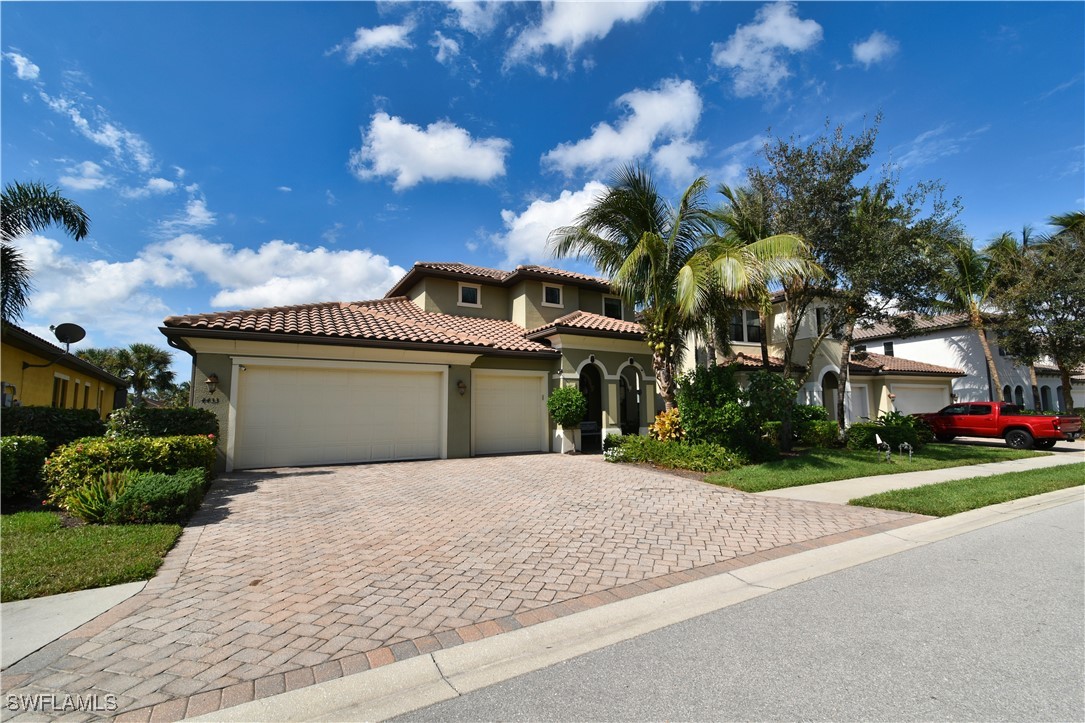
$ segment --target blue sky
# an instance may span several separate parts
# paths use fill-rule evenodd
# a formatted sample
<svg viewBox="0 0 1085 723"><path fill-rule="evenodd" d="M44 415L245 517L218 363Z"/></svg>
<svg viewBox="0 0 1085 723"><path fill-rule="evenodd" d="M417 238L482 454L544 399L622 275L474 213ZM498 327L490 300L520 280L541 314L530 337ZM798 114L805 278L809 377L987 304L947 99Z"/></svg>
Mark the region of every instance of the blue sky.
<svg viewBox="0 0 1085 723"><path fill-rule="evenodd" d="M616 166L635 161L647 166L672 199L700 174L717 183L740 184L768 134L811 138L828 120L855 132L883 112L875 165L895 163L903 184L938 178L964 203L964 227L979 242L1029 223L1041 231L1048 216L1085 207L1085 3L1070 3L647 3L296 3L17 3L2 6L2 182L38 180L53 184L86 209L92 220L91 236L78 244L54 229L18 242L34 271L35 292L22 325L49 339L48 325L74 321L89 330L82 347L148 342L166 346L157 328L167 315L325 300L357 300L381 296L414 261L453 260L508 269L522 262L581 267L548 259L544 240L552 228L572 222ZM178 354L176 368L187 378L188 359Z"/></svg>

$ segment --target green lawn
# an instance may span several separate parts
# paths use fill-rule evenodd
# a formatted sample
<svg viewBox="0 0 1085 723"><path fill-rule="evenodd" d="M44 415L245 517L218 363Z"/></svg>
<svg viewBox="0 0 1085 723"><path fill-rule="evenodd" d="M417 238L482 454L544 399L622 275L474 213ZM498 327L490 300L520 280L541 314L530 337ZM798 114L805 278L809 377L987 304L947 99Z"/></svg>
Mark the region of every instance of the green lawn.
<svg viewBox="0 0 1085 723"><path fill-rule="evenodd" d="M908 489L896 490L851 500L850 505L880 508L940 517L1012 500L1085 484L1085 462L1063 466L958 480Z"/></svg>
<svg viewBox="0 0 1085 723"><path fill-rule="evenodd" d="M65 528L56 514L48 512L21 512L0 517L0 561L3 567L0 582L0 600L6 602L148 579L152 577L181 532L179 525L133 525L123 526L93 525Z"/></svg>
<svg viewBox="0 0 1085 723"><path fill-rule="evenodd" d="M1042 455L1047 453L994 447L953 444L930 444L914 454L911 460L894 452L889 463L874 450L855 451L843 449L809 449L794 457L710 475L706 478L708 482L749 492L757 492L859 477L927 470L1017 459Z"/></svg>

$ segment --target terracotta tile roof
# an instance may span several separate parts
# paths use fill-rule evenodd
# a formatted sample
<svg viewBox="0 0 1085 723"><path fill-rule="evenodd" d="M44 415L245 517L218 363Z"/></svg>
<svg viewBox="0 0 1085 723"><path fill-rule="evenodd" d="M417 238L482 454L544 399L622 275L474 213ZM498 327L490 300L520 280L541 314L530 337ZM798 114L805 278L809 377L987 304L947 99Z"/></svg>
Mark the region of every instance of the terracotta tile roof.
<svg viewBox="0 0 1085 723"><path fill-rule="evenodd" d="M509 276L511 272L483 267L474 266L456 262L415 262L414 268L433 270L479 277L487 277L499 280L503 280Z"/></svg>
<svg viewBox="0 0 1085 723"><path fill-rule="evenodd" d="M914 327L915 331L925 331L952 328L969 325L968 316L962 313L952 313L926 317L916 317ZM890 323L878 323L868 329L855 328L854 336L855 341L901 336Z"/></svg>
<svg viewBox="0 0 1085 723"><path fill-rule="evenodd" d="M589 285L599 289L610 291L610 281L602 278L554 268L537 265L521 265L510 271L474 266L457 262L416 262L406 275L399 280L387 293L385 299L403 295L421 278L430 275L468 279L472 281L485 282L491 281L501 286L508 287L525 278L544 279L552 279L556 282L575 282L580 285Z"/></svg>
<svg viewBox="0 0 1085 723"><path fill-rule="evenodd" d="M540 338L566 330L570 330L597 334L625 336L636 339L643 339L644 335L643 328L639 323L616 319L589 312L578 310L531 330L527 334L527 338Z"/></svg>
<svg viewBox="0 0 1085 723"><path fill-rule="evenodd" d="M759 370L764 368L761 353L758 351L749 353L743 352L739 352L725 359L722 364L736 364L742 369ZM784 359L770 354L768 360L770 369L779 371L784 368ZM795 364L792 368L796 371L801 371L806 368L801 365Z"/></svg>
<svg viewBox="0 0 1085 723"><path fill-rule="evenodd" d="M851 373L865 374L889 373L957 376L965 376L964 372L959 369L940 366L893 356L866 352L858 352L853 354L849 364Z"/></svg>
<svg viewBox="0 0 1085 723"><path fill-rule="evenodd" d="M565 270L537 265L521 265L516 267L515 271L510 273L509 276L513 276L520 272L528 272L536 274L555 277L559 279L568 279L606 286L610 288L610 282L605 278L578 273Z"/></svg>
<svg viewBox="0 0 1085 723"><path fill-rule="evenodd" d="M165 328L260 334L278 334L384 342L412 343L492 349L502 351L556 353L546 345L527 339L522 328L509 321L450 315L426 312L405 297L357 302L333 302L169 317L164 321Z"/></svg>

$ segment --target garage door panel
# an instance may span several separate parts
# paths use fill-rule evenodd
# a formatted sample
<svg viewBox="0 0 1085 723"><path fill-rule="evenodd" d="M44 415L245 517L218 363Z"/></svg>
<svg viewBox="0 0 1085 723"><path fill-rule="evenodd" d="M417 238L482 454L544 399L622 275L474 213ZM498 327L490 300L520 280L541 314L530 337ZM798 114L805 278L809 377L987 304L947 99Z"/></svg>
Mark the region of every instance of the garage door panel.
<svg viewBox="0 0 1085 723"><path fill-rule="evenodd" d="M545 409L542 388L544 381L537 375L478 375L474 379L474 453L487 454L546 451Z"/></svg>
<svg viewBox="0 0 1085 723"><path fill-rule="evenodd" d="M233 466L243 468L361 462L440 457L441 451L443 375L435 371L269 367L249 365L241 375Z"/></svg>
<svg viewBox="0 0 1085 723"><path fill-rule="evenodd" d="M950 404L949 390L943 386L908 385L893 384L892 390L896 396L893 406L899 413L908 414L934 412Z"/></svg>

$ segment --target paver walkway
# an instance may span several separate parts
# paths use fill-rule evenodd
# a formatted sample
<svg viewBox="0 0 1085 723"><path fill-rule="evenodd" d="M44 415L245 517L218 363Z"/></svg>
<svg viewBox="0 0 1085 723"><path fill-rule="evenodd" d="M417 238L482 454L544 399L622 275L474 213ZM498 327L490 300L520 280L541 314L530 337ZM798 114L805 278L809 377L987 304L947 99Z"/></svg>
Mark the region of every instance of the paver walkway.
<svg viewBox="0 0 1085 723"><path fill-rule="evenodd" d="M66 720L118 715L120 720L175 720L289 690L779 556L912 523L926 518L890 512L748 495L648 469L610 464L595 456L535 455L240 473L218 480L158 574L143 592L5 671L4 695L46 695L45 704L4 705L4 718L34 716L24 709L90 701L99 710L69 714Z"/></svg>

